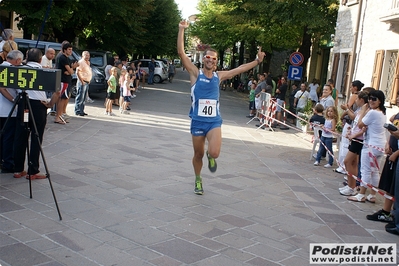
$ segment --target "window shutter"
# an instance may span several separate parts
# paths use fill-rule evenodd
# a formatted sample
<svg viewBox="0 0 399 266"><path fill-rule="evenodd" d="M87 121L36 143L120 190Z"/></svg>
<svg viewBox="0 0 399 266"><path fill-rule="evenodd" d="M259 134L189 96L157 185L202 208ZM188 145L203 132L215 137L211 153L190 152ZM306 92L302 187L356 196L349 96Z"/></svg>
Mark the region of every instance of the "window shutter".
<svg viewBox="0 0 399 266"><path fill-rule="evenodd" d="M399 83L399 55L396 62L396 64L395 73L392 91L392 94L391 94L389 99L386 99L386 101L390 100L390 103L396 105L396 99L398 95ZM389 97L387 94L386 97Z"/></svg>
<svg viewBox="0 0 399 266"><path fill-rule="evenodd" d="M336 84L337 78L338 64L339 66L340 55L339 53L335 53L334 55L333 64L331 75L331 79L333 79L335 84Z"/></svg>
<svg viewBox="0 0 399 266"><path fill-rule="evenodd" d="M378 90L379 88L380 90L380 84L382 71L384 58L385 52L384 50L377 50L375 54L375 58L374 62L373 71L371 82L371 87L372 87Z"/></svg>
<svg viewBox="0 0 399 266"><path fill-rule="evenodd" d="M351 82L350 78L352 70L351 68L352 64L352 60L356 60L353 57L352 53L349 53L348 56L345 68L346 70L346 72L344 76L344 80L342 82L344 85L343 91L341 92L344 96L349 95L350 95L350 88Z"/></svg>

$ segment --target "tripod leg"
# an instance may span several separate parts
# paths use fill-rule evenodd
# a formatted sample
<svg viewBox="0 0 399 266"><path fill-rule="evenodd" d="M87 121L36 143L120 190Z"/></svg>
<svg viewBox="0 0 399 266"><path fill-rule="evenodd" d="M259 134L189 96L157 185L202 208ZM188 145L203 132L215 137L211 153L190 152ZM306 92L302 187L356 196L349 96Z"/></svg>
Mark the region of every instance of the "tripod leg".
<svg viewBox="0 0 399 266"><path fill-rule="evenodd" d="M30 157L32 161L29 161L29 167L33 168L37 167L38 172L38 164L39 158L36 158L36 153L39 152L43 161L44 166L46 171L46 175L49 181L49 183L60 220L62 220L62 218L54 190L51 180L50 175L41 144L47 117L47 108L39 101L31 102L35 105L35 109L37 112L36 116L32 111L31 103L27 98L27 104L29 112L30 124L32 128L31 147L31 152L33 151ZM36 123L36 119L39 124L39 130ZM30 183L32 178L29 178Z"/></svg>

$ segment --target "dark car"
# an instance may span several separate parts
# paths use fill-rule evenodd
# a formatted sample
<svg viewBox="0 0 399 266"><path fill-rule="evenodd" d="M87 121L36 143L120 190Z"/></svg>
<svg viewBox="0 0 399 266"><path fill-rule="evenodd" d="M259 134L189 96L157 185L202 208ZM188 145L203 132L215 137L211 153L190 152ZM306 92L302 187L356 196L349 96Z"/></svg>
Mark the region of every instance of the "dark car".
<svg viewBox="0 0 399 266"><path fill-rule="evenodd" d="M61 50L61 45L60 43L40 41L38 43L34 40L15 38L14 40L18 45L18 49L24 54L31 48L39 48L45 55L45 51L49 48L53 48L57 55ZM105 75L95 66L91 66L93 72L93 76L90 82L89 87L89 92L96 92L105 91L107 87L107 84L105 80ZM77 78L76 74L72 74L72 96L76 96L76 86ZM81 55L76 52L76 49L74 49L70 58L71 61L77 61L81 59ZM55 59L53 59L53 65L55 65ZM36 46L37 43L37 47Z"/></svg>

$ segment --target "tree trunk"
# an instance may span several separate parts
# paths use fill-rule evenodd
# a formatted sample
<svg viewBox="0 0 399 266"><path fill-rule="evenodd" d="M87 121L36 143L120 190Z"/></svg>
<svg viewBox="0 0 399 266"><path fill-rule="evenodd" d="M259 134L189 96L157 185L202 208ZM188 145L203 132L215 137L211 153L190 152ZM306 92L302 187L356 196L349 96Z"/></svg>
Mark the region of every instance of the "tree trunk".
<svg viewBox="0 0 399 266"><path fill-rule="evenodd" d="M220 59L219 63L219 67L222 69L224 66L223 67L224 57L225 51L224 49L220 49L219 52L219 61Z"/></svg>
<svg viewBox="0 0 399 266"><path fill-rule="evenodd" d="M239 52L239 65L242 65L244 62L245 45L245 41L241 41Z"/></svg>
<svg viewBox="0 0 399 266"><path fill-rule="evenodd" d="M302 43L298 51L304 56L304 60L302 64L300 65L304 68L304 72L302 73L305 73L307 64L310 57L311 51L312 42L311 38L311 34L308 33L308 29L309 28L305 27L303 32ZM302 77L304 78L302 79L306 81L306 77Z"/></svg>
<svg viewBox="0 0 399 266"><path fill-rule="evenodd" d="M237 47L235 44L236 43L234 43L232 51L232 53L230 65L230 69L232 69L236 67L235 62L236 61Z"/></svg>

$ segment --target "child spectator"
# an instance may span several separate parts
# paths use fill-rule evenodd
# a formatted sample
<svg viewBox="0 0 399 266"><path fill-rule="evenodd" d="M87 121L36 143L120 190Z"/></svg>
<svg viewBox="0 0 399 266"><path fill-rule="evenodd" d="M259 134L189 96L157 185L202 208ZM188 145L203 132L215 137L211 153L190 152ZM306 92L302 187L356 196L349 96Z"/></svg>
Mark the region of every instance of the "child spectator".
<svg viewBox="0 0 399 266"><path fill-rule="evenodd" d="M105 115L114 116L116 115L112 112L112 104L115 98L116 92L117 80L116 82L117 69L116 67L112 67L111 70L111 75L108 81L107 80L108 85L107 94L106 106L106 110Z"/></svg>
<svg viewBox="0 0 399 266"><path fill-rule="evenodd" d="M121 112L123 111L122 106L124 101L123 94L123 86L125 79L127 71L126 69L122 69L121 72L119 79L119 89L120 91L119 96L120 94L119 101L119 109Z"/></svg>
<svg viewBox="0 0 399 266"><path fill-rule="evenodd" d="M123 95L124 101L123 101L121 113L124 114L130 114L127 109L129 107L131 99L131 94L130 89L131 91L130 85L132 81L130 77L130 74L127 72L125 75L122 87L123 89Z"/></svg>
<svg viewBox="0 0 399 266"><path fill-rule="evenodd" d="M326 150L325 145L327 148L329 152L330 150L331 154L332 155L333 154L332 145L333 140L333 136L332 132L335 132L335 128L337 123L338 115L337 108L336 110L335 106L331 106L326 109L325 120L325 124L320 128L324 129L322 131L322 135L320 139L320 143L319 148L317 155L316 160L314 164L316 166L320 165L320 163L321 157L325 150ZM329 162L323 167L328 168L332 167L333 163L333 156L330 156L329 157Z"/></svg>
<svg viewBox="0 0 399 266"><path fill-rule="evenodd" d="M249 106L250 114L246 117L250 118L254 117L256 112L255 103L255 93L256 83L257 82L253 81L251 83L251 88L249 96Z"/></svg>
<svg viewBox="0 0 399 266"><path fill-rule="evenodd" d="M309 121L313 131L313 125L321 126L325 124L325 118L323 115L324 108L323 105L317 103L313 109L314 114L313 115L310 119ZM322 135L322 130L319 130L319 137L323 136Z"/></svg>

